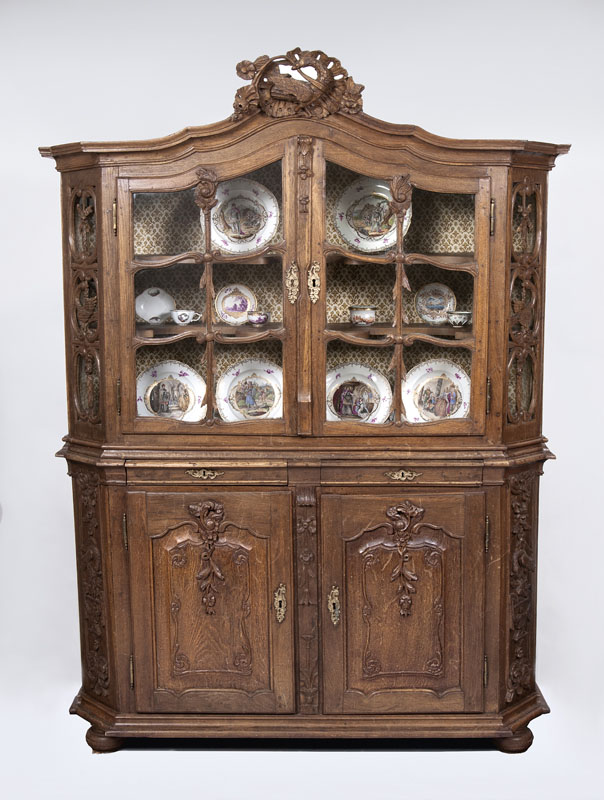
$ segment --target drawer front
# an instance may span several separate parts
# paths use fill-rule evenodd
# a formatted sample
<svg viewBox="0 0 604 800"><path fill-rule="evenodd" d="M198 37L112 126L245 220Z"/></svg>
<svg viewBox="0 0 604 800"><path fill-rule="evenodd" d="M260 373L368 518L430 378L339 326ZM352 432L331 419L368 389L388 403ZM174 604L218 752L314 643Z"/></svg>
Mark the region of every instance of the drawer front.
<svg viewBox="0 0 604 800"><path fill-rule="evenodd" d="M321 468L321 485L390 485L394 486L421 485L476 486L482 483L482 466L465 464L457 466L449 464L445 466L426 465L393 461L378 463L355 465L334 463Z"/></svg>
<svg viewBox="0 0 604 800"><path fill-rule="evenodd" d="M288 481L287 476L287 465L285 461L265 462L258 464L251 462L227 462L208 459L201 462L182 462L176 467L172 461L169 466L162 463L144 462L131 462L126 464L128 483L134 485L286 485Z"/></svg>

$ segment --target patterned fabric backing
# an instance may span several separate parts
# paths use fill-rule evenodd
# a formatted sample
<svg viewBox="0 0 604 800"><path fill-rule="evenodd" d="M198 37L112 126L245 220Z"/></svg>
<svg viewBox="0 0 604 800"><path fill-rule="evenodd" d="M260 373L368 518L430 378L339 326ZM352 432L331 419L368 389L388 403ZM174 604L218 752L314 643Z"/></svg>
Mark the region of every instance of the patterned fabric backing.
<svg viewBox="0 0 604 800"><path fill-rule="evenodd" d="M392 388L394 385L394 372L393 367L394 347L367 347L352 345L348 343L335 340L327 343L326 366L326 372L347 364L358 364L379 372L390 382Z"/></svg>
<svg viewBox="0 0 604 800"><path fill-rule="evenodd" d="M150 368L155 367L163 361L172 360L179 361L193 369L207 380L207 371L205 359L205 344L200 344L194 339L185 339L180 341L163 345L139 347L136 352L136 372L137 378L143 372Z"/></svg>
<svg viewBox="0 0 604 800"><path fill-rule="evenodd" d="M214 349L214 362L216 379L239 362L253 359L269 361L279 366L283 367L282 350L282 342L275 340L269 340L260 342L239 345L226 345L215 342Z"/></svg>
<svg viewBox="0 0 604 800"><path fill-rule="evenodd" d="M402 300L404 312L410 324L424 323L417 311L415 305L415 295L421 287L431 283L440 283L446 285L454 292L457 301L456 310L472 311L473 305L473 276L469 273L460 271L444 270L431 265L422 264L406 265L406 270L412 292L404 290Z"/></svg>
<svg viewBox="0 0 604 800"><path fill-rule="evenodd" d="M469 376L471 376L472 364L472 351L464 347L444 348L427 342L417 341L410 346L403 349L403 356L405 367L408 373L413 368L419 364L432 359L447 360L454 364L461 366Z"/></svg>
<svg viewBox="0 0 604 800"><path fill-rule="evenodd" d="M514 358L509 369L508 388L508 406L511 411L518 413L522 411L527 412L530 406L533 395L533 365L531 359L525 360L520 386L520 397L517 397L517 386L516 388L518 362Z"/></svg>
<svg viewBox="0 0 604 800"><path fill-rule="evenodd" d="M474 249L474 195L460 194L443 194L414 189L412 203L412 221L405 239L405 252L413 252L439 254L451 253L472 253ZM351 245L341 237L334 224L337 204L342 194L351 184L364 177L336 164L326 162L326 242L351 250ZM389 251L380 251L382 256Z"/></svg>
<svg viewBox="0 0 604 800"><path fill-rule="evenodd" d="M391 265L369 264L348 265L338 262L327 264L326 314L328 323L349 322L349 306L363 303L377 307L376 321L391 323L394 316L393 292L395 281L395 267Z"/></svg>
<svg viewBox="0 0 604 800"><path fill-rule="evenodd" d="M201 289L200 284L205 270L201 264L181 264L161 269L147 269L138 271L135 275L134 282L135 296L152 287L158 287L169 293L174 299L177 309L191 309L205 315L205 288ZM137 322L144 322L137 316Z"/></svg>
<svg viewBox="0 0 604 800"><path fill-rule="evenodd" d="M200 210L194 201L194 188L173 192L155 192L135 193L133 203L133 225L134 253L138 255L158 254L169 255L192 251L203 251L204 247L202 226L200 219ZM277 162L242 176L259 182L272 192L276 197L280 211L279 222L274 241L280 241L283 237L281 162Z"/></svg>
<svg viewBox="0 0 604 800"><path fill-rule="evenodd" d="M242 284L250 289L257 299L259 309L271 312L271 321L280 323L283 319L283 303L282 268L279 259L272 259L270 264L264 265L224 264L213 264L213 280L215 296L223 288L231 284Z"/></svg>

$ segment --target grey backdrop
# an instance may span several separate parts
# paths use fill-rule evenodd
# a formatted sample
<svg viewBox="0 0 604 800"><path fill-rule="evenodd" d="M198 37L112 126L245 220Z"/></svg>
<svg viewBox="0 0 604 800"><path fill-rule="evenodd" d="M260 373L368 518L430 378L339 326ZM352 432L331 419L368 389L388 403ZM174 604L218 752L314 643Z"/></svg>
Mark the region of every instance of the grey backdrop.
<svg viewBox="0 0 604 800"><path fill-rule="evenodd" d="M601 518L602 298L602 56L603 6L602 2L433 0L422 5L404 0L294 3L190 0L117 2L4 0L0 9L3 114L0 213L2 261L0 363L1 484L0 567L2 756L0 786L6 798L121 798L187 796L266 798L454 798L603 797L596 778L602 754L602 522ZM298 45L337 56L358 82L365 84L364 102L367 113L393 122L414 123L445 137L518 138L573 143L571 154L560 158L550 183L544 430L559 461L547 464L542 486L539 577L538 680L554 712L534 722L535 743L525 756L504 756L495 752L347 752L322 753L133 751L93 758L84 742L85 721L67 716L67 708L79 685L79 652L70 486L63 461L52 458L66 429L62 319L59 179L51 161L41 161L36 146L79 140L149 138L228 117L239 81L233 69L240 59L279 53Z"/></svg>

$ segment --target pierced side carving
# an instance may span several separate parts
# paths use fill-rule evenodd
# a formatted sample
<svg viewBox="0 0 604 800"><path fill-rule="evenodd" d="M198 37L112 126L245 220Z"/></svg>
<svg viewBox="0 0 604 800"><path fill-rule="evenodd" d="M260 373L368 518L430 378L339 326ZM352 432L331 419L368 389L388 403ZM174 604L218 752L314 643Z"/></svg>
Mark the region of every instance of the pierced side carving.
<svg viewBox="0 0 604 800"><path fill-rule="evenodd" d="M299 272L298 267L295 261L292 261L286 272L285 285L288 299L291 304L295 304L299 294Z"/></svg>
<svg viewBox="0 0 604 800"><path fill-rule="evenodd" d="M75 470L73 474L79 511L79 523L80 527L79 568L83 617L84 669L84 687L99 697L108 697L110 684L106 627L105 599L98 513L99 478L97 474L87 470Z"/></svg>
<svg viewBox="0 0 604 800"><path fill-rule="evenodd" d="M528 470L512 476L510 480L511 508L512 515L511 520L510 605L511 612L510 625L510 660L505 699L507 704L532 691L534 683L531 649L532 629L534 616L533 599L533 575L536 565L532 541L533 535L533 494L536 475L534 471Z"/></svg>
<svg viewBox="0 0 604 800"><path fill-rule="evenodd" d="M197 206L201 208L205 215L217 204L216 192L218 184L218 178L216 174L212 169L201 168L196 171L200 182L196 186L194 192L194 199Z"/></svg>
<svg viewBox="0 0 604 800"><path fill-rule="evenodd" d="M300 654L299 677L299 704L301 713L318 713L319 696L318 600L317 538L316 496L313 487L298 487L296 494L296 592L298 608L298 646Z"/></svg>
<svg viewBox="0 0 604 800"><path fill-rule="evenodd" d="M74 386L73 397L76 414L79 420L95 424L100 423L100 358L98 350L92 347L79 345L75 342L73 352L73 372Z"/></svg>
<svg viewBox="0 0 604 800"><path fill-rule="evenodd" d="M96 253L96 201L94 187L88 187L81 189L75 189L72 194L71 203L71 223L72 227L70 237L72 259L79 263L84 261L88 262L94 260Z"/></svg>
<svg viewBox="0 0 604 800"><path fill-rule="evenodd" d="M89 271L79 270L73 273L72 286L72 322L74 335L88 342L94 342L98 337L98 284L96 271Z"/></svg>
<svg viewBox="0 0 604 800"><path fill-rule="evenodd" d="M260 111L273 118L294 117L323 118L337 112L355 114L362 110L362 85L356 84L338 60L328 56L320 50L306 51L296 48L284 54L272 57L262 55L252 62L245 60L238 63L236 69L237 75L244 80L251 81L251 85L242 87L236 93L232 119L236 121ZM281 66L298 74L301 79L282 73ZM316 78L303 70L308 69L315 72Z"/></svg>
<svg viewBox="0 0 604 800"><path fill-rule="evenodd" d="M513 424L528 422L534 419L537 402L537 379L541 361L540 344L540 322L542 302L541 270L539 261L540 253L542 208L540 187L526 175L523 181L515 185L512 200L512 215L517 221L517 233L519 241L512 248L512 264L510 280L510 303L507 378L508 393L507 416L509 422Z"/></svg>

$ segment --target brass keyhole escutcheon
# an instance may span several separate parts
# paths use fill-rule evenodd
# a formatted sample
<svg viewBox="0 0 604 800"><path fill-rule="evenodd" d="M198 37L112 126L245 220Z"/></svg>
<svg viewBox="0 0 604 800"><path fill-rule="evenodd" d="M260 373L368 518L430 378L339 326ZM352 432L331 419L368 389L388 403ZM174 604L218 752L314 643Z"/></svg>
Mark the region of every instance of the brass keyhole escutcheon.
<svg viewBox="0 0 604 800"><path fill-rule="evenodd" d="M336 626L339 624L341 610L339 594L339 588L335 585L333 585L329 593L327 601L328 608L333 625Z"/></svg>
<svg viewBox="0 0 604 800"><path fill-rule="evenodd" d="M278 588L274 591L273 604L275 611L275 615L278 623L283 622L285 618L287 609L286 592L286 584L280 583Z"/></svg>

